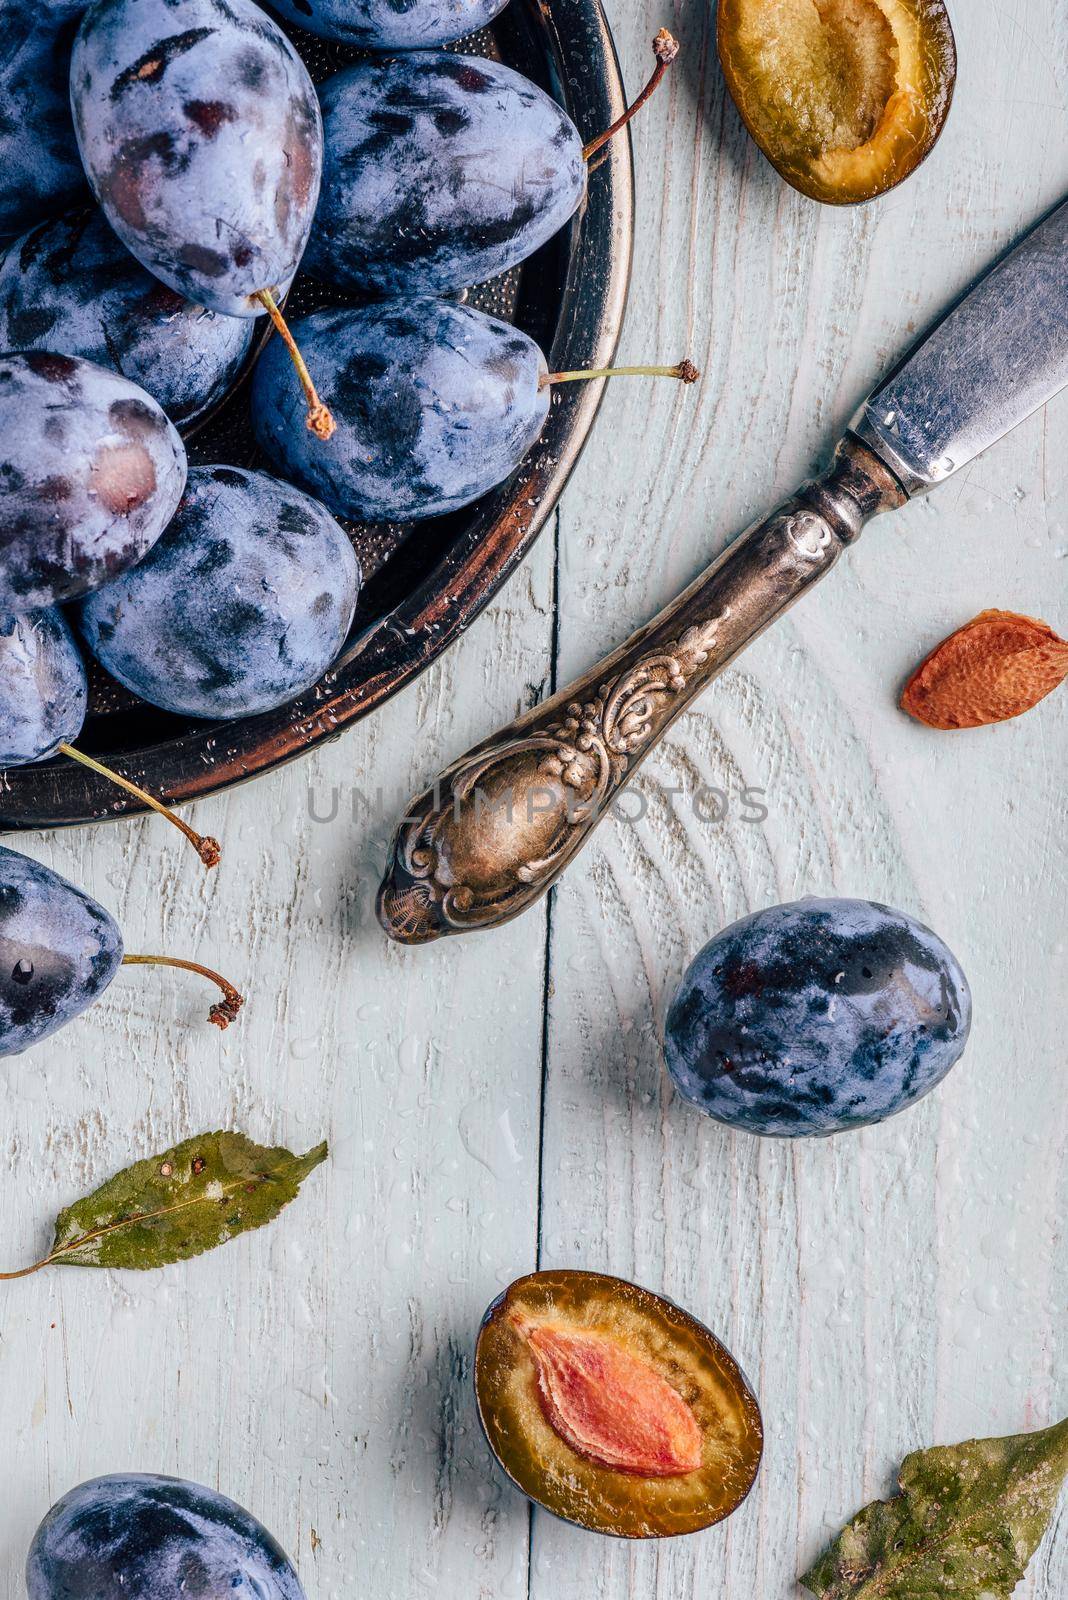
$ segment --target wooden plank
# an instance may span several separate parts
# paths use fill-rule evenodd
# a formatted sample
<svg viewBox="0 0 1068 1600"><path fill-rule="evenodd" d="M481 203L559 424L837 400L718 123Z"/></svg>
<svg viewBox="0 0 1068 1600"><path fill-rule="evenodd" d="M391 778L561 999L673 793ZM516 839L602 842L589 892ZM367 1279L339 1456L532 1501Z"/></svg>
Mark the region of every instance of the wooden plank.
<svg viewBox="0 0 1068 1600"><path fill-rule="evenodd" d="M130 1467L183 1473L217 1485L259 1512L298 1559L310 1594L327 1600L364 1591L541 1600L552 1591L772 1600L912 1446L1046 1422L1065 1408L1066 1132L1059 998L1065 993L1064 705L1056 700L1019 724L942 741L894 711L901 676L945 631L989 603L1036 611L1063 628L1068 486L1063 399L937 496L873 530L834 577L681 721L640 782L644 818L610 825L561 886L553 911L540 1238L542 1260L629 1273L703 1315L743 1360L765 1403L768 1461L750 1505L720 1530L646 1550L591 1537L536 1515L493 1472L470 1405L469 1356L482 1306L536 1257L546 924L543 910L494 935L408 953L385 947L370 911L389 826L414 786L546 689L558 578L560 682L623 636L816 463L860 397L908 337L1064 186L1068 19L1063 7L976 0L956 17L964 69L950 130L921 174L877 206L838 214L801 201L769 172L723 98L706 12L676 8L687 54L637 129L640 222L626 358L693 356L706 373L699 392L617 384L563 507L558 575L547 541L458 648L400 700L309 761L197 811L228 844L220 874L206 880L157 821L20 842L115 909L133 946L215 959L251 992L246 1016L225 1038L208 1031L194 982L126 973L94 1013L1 1073L4 1256L15 1266L45 1244L53 1209L134 1157L219 1121L298 1145L330 1135L334 1159L273 1229L158 1277L60 1272L1 1287L0 1414L9 1472L0 1518L0 1598L16 1600L31 1531L55 1495L91 1474ZM662 1078L659 1026L674 984L701 941L747 908L810 892L869 894L921 913L957 948L977 992L976 1033L965 1061L940 1093L906 1117L853 1138L787 1147L734 1136L681 1108ZM613 16L630 82L640 78L661 8L646 0ZM1068 1587L1068 1519L1062 1514L1021 1595L1052 1600ZM727 818L709 823L690 804L700 785L729 793ZM738 787L766 788L767 822L744 821Z"/></svg>
<svg viewBox="0 0 1068 1600"><path fill-rule="evenodd" d="M1058 1222L1065 1200L1064 1044L1057 996L1065 993L1065 701L1007 727L949 739L917 728L894 708L902 676L946 632L988 604L1044 614L1065 628L1066 401L1062 399L939 494L874 528L838 572L681 720L638 782L642 820L610 822L562 883L554 903L541 1260L619 1272L670 1294L711 1324L750 1372L765 1405L767 1462L750 1504L720 1530L650 1549L611 1544L535 1516L532 1594L759 1596L785 1595L826 1538L868 1497L888 1490L901 1455L918 1445L1040 1425L1063 1413L1068 1259ZM733 535L819 464L856 403L932 315L1064 189L1064 9L978 3L955 11L964 72L949 129L931 160L908 185L875 206L835 213L786 190L749 142L721 89L709 7L679 17L685 49L670 90L637 127L638 240L625 359L691 356L705 372L699 393L618 384L607 399L598 438L564 504L559 680L562 684L666 601ZM662 1071L662 1015L686 962L712 932L752 908L811 893L848 893L895 903L928 919L958 952L975 985L976 1026L966 1059L941 1092L905 1117L857 1136L794 1145L755 1141L703 1120L672 1097ZM1054 1600L1068 1584L1068 1520L1063 1515L1020 1594ZM644 3L615 18L624 60L633 64L663 9ZM701 821L691 803L702 786L730 795L725 821ZM746 822L738 790L766 788L767 822Z"/></svg>

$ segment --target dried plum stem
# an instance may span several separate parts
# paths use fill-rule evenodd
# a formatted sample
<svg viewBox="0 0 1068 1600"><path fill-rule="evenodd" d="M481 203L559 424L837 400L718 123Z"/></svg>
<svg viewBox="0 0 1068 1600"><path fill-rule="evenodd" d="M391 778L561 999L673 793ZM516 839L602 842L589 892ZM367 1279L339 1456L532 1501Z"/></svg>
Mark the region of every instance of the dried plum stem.
<svg viewBox="0 0 1068 1600"><path fill-rule="evenodd" d="M244 1003L244 998L229 981L210 968L187 959L161 955L127 954L122 957L122 965L161 965L196 973L215 983L222 991L224 1000L213 1005L209 1012L209 1021L224 1030L236 1017Z"/></svg>
<svg viewBox="0 0 1068 1600"><path fill-rule="evenodd" d="M254 297L262 304L275 329L284 343L292 361L307 401L306 427L322 440L328 440L335 431L336 423L328 407L321 401L300 351L270 290L264 289L257 292Z"/></svg>
<svg viewBox="0 0 1068 1600"><path fill-rule="evenodd" d="M56 747L63 754L106 778L168 820L184 835L196 851L206 868L213 868L218 864L221 854L219 842L211 836L202 836L163 802L139 786L100 762L66 743L61 743Z"/></svg>
<svg viewBox="0 0 1068 1600"><path fill-rule="evenodd" d="M621 130L625 127L656 91L668 68L678 55L679 43L667 29L662 28L653 40L653 48L656 64L650 79L637 97L618 119L605 131L584 146L583 157L587 161Z"/></svg>
<svg viewBox="0 0 1068 1600"><path fill-rule="evenodd" d="M0 1273L0 1281L10 1281L26 1277L35 1274L50 1263L52 1259L51 1255L28 1267L15 1271Z"/></svg>
<svg viewBox="0 0 1068 1600"><path fill-rule="evenodd" d="M577 370L547 373L541 377L539 387L544 388L562 383L588 381L623 376L643 376L672 378L687 384L695 383L701 377L698 369L687 359L673 366L626 366L588 370Z"/></svg>

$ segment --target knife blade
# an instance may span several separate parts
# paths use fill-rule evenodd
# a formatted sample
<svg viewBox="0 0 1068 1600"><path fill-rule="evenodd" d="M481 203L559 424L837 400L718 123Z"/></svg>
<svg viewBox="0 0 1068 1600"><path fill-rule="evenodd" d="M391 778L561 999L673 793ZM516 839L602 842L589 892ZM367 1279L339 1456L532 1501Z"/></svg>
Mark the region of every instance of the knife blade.
<svg viewBox="0 0 1068 1600"><path fill-rule="evenodd" d="M870 519L943 482L1068 385L1068 200L1009 252L913 349L855 415L829 470L735 540L705 572L645 627L579 679L461 757L410 805L394 836L376 908L389 937L410 945L502 924L537 902L575 856L646 756L695 697L755 638L829 571Z"/></svg>
<svg viewBox="0 0 1068 1600"><path fill-rule="evenodd" d="M861 407L851 428L891 469L910 495L923 493L951 476L1049 401L1068 384L1068 200L1060 205L981 279L934 328L930 330Z"/></svg>

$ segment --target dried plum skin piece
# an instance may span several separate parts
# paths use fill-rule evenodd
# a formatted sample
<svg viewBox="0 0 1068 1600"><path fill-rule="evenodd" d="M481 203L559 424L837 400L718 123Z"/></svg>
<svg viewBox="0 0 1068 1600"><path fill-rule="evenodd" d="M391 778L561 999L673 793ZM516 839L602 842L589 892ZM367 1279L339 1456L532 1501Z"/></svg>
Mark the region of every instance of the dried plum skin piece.
<svg viewBox="0 0 1068 1600"><path fill-rule="evenodd" d="M93 1004L110 984L123 958L123 940L117 924L103 907L64 878L19 853L0 846L0 1057L17 1054L47 1037Z"/></svg>
<svg viewBox="0 0 1068 1600"><path fill-rule="evenodd" d="M503 10L507 0L411 0L408 4L394 0L271 0L272 9L293 23L320 36L370 50L396 49L415 50L439 46L481 29Z"/></svg>
<svg viewBox="0 0 1068 1600"><path fill-rule="evenodd" d="M303 253L318 197L323 133L317 97L304 65L277 25L250 0L99 0L82 22L71 60L71 95L79 147L96 197L122 241L149 271L187 299L230 316L254 317L264 310L252 297L264 289L285 293Z"/></svg>
<svg viewBox="0 0 1068 1600"><path fill-rule="evenodd" d="M56 752L58 745L76 740L84 722L89 697L84 663L65 617L56 607L42 610L0 617L0 768L40 762Z"/></svg>
<svg viewBox="0 0 1068 1600"><path fill-rule="evenodd" d="M175 428L155 401L136 385L85 360L49 352L0 354L0 613L33 610L74 599L107 582L143 557L170 519L180 499L186 476L186 453Z"/></svg>
<svg viewBox="0 0 1068 1600"><path fill-rule="evenodd" d="M299 320L293 328L338 426L326 449L299 426L303 403L282 348L273 339L257 363L252 386L252 416L257 438L281 471L341 515L371 520L428 518L468 504L509 476L543 430L550 403L543 358L536 344L518 329L469 307L422 297L348 310L322 310Z"/></svg>
<svg viewBox="0 0 1068 1600"><path fill-rule="evenodd" d="M359 567L347 537L322 505L289 484L259 472L223 466L193 469L179 512L147 558L82 605L79 622L89 648L115 678L152 705L189 717L226 719L256 714L286 703L315 683L338 656L351 624L360 583Z"/></svg>
<svg viewBox="0 0 1068 1600"><path fill-rule="evenodd" d="M440 294L495 277L526 258L567 224L584 199L587 174L581 140L568 114L538 87L501 63L445 52L416 52L360 63L332 77L321 89L324 119L324 182L303 269L326 282L383 295Z"/></svg>
<svg viewBox="0 0 1068 1600"><path fill-rule="evenodd" d="M0 349L58 349L115 371L144 388L159 403L178 427L189 425L224 398L242 369L255 333L252 322L220 315L185 299L144 269L123 245L97 208L88 208L40 225L12 243L0 266Z"/></svg>
<svg viewBox="0 0 1068 1600"><path fill-rule="evenodd" d="M68 1492L47 1512L34 1537L27 1560L26 1581L28 1600L161 1600L177 1600L186 1595L234 1596L234 1600L306 1600L298 1576L281 1547L254 1516L216 1491L184 1480L150 1474L117 1474L90 1481Z"/></svg>
<svg viewBox="0 0 1068 1600"><path fill-rule="evenodd" d="M669 1072L685 1101L732 1127L766 1137L824 1136L877 1123L909 1107L936 1088L963 1053L971 1025L971 994L960 964L940 938L909 915L868 901L808 899L762 910L726 928L706 945L687 969L668 1013L664 1041Z"/></svg>
<svg viewBox="0 0 1068 1600"><path fill-rule="evenodd" d="M0 239L16 236L45 217L57 215L79 202L87 193L85 174L80 160L71 115L69 88L69 66L72 42L87 0L3 0L4 43L0 55Z"/></svg>

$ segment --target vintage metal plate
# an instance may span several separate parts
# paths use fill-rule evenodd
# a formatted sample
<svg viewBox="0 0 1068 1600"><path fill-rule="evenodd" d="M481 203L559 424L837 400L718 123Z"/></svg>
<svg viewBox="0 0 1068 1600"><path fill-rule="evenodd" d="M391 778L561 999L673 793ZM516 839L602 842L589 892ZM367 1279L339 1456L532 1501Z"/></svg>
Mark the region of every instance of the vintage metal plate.
<svg viewBox="0 0 1068 1600"><path fill-rule="evenodd" d="M78 745L175 803L208 794L269 770L335 735L403 688L454 642L520 563L549 517L592 427L604 385L565 385L555 394L545 431L513 478L463 512L417 525L347 525L367 577L348 645L330 673L306 695L272 712L234 722L205 723L181 718L145 705L93 667L91 711ZM506 278L467 291L470 303L515 322L541 344L554 371L610 363L621 328L631 264L633 184L629 139L615 139L591 169L587 201L568 229ZM555 95L588 139L623 110L624 94L612 39L598 0L513 0L492 27L459 46L477 54L498 56ZM67 758L0 773L0 827L26 829L76 824L140 810L137 803ZM248 424L246 384L188 440L191 464L262 465ZM316 82L357 58L357 52L291 30ZM298 276L286 309L298 313L347 299Z"/></svg>

